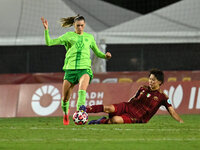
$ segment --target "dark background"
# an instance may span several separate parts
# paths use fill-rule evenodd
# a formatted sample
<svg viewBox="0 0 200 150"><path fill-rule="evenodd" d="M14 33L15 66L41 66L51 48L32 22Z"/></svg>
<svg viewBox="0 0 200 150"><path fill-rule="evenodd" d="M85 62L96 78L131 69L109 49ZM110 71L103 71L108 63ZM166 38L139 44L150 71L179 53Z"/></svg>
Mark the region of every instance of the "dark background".
<svg viewBox="0 0 200 150"><path fill-rule="evenodd" d="M199 51L200 45L199 43L189 44L184 44L125 44L113 44L107 45L107 49L111 52L113 56L111 60L107 61L107 71L143 71L148 70L152 68L158 68L164 70L200 70L200 49ZM64 46L54 46L50 47L46 46L0 46L0 73L24 73L47 72L62 72L66 50L65 50Z"/></svg>
<svg viewBox="0 0 200 150"><path fill-rule="evenodd" d="M54 46L50 47L46 46L1 46L0 49L0 73L29 73L38 72L61 72L64 61L66 51L64 47L65 46Z"/></svg>
<svg viewBox="0 0 200 150"><path fill-rule="evenodd" d="M182 44L143 44L121 45L123 44L115 45L108 45L107 48L112 54L112 56L113 56L111 61L107 61L107 70L110 71L143 71L148 70L152 68L158 68L162 70L200 70L200 45L199 43L193 44L186 44L180 43Z"/></svg>
<svg viewBox="0 0 200 150"><path fill-rule="evenodd" d="M164 7L179 1L182 1L180 0L102 0L116 5L117 5L121 7L126 8L133 11L137 12L141 14L146 14L148 13Z"/></svg>

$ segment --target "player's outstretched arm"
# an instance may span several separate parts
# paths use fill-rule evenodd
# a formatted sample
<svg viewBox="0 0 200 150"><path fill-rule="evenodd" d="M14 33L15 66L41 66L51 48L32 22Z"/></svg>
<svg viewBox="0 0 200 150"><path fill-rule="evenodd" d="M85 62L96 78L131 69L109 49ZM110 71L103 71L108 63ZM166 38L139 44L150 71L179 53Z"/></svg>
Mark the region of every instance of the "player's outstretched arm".
<svg viewBox="0 0 200 150"><path fill-rule="evenodd" d="M168 111L173 118L177 121L181 123L185 123L184 122L180 117L175 111L173 107L171 105L169 108L168 106Z"/></svg>
<svg viewBox="0 0 200 150"><path fill-rule="evenodd" d="M48 22L45 18L44 20L44 17L41 17L41 20L45 30L45 37L46 45L50 46L57 45L64 45L65 43L62 36L56 39L51 39L49 33L48 26Z"/></svg>

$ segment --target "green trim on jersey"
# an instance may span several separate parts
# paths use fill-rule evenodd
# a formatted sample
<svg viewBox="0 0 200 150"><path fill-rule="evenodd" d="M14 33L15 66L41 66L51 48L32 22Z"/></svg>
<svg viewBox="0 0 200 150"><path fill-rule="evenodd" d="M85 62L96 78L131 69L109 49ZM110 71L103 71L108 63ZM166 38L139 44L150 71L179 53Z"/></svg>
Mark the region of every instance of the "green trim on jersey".
<svg viewBox="0 0 200 150"><path fill-rule="evenodd" d="M91 48L96 55L98 57L103 58L105 59L106 57L104 53L99 50L96 44L96 42L93 36L94 35L89 34L85 32L81 35L78 34L74 32L67 32L58 38L56 39L51 39L49 35L49 30L45 30L45 39L46 43L48 46L57 45L64 45L67 52L66 51L64 66L63 65L63 70L74 69L87 69L91 68L90 49Z"/></svg>
<svg viewBox="0 0 200 150"><path fill-rule="evenodd" d="M83 41L83 36L80 36L80 38L78 38L78 40L75 46L76 46L77 51L76 58L76 62L75 67L76 69L79 65L80 66L81 52L84 46Z"/></svg>

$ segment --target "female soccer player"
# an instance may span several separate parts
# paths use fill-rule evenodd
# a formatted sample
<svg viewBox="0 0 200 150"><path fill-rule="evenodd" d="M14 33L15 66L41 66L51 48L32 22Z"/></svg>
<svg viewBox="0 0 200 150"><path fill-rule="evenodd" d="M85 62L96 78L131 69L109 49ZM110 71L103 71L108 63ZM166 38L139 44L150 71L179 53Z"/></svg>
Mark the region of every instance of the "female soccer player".
<svg viewBox="0 0 200 150"><path fill-rule="evenodd" d="M128 102L122 102L122 103L105 106L103 105L96 105L85 108L82 105L81 108L82 110L86 110L87 113L93 113L104 112L109 114L109 118L104 117L97 120L93 120L88 123L91 124L113 124L134 123L147 123L153 116L157 111L161 105L164 105L168 111L171 116L177 121L181 123L183 123L183 121L175 111L172 106L171 103L170 99L160 90L160 87L164 80L164 76L163 72L157 69L155 69L150 71L149 76L149 85L147 86L143 86L137 91L135 96L131 98Z"/></svg>
<svg viewBox="0 0 200 150"><path fill-rule="evenodd" d="M69 124L68 112L69 114L69 100L72 92L75 85L79 83L78 97L77 104L77 111L81 105L85 105L86 97L86 92L88 85L92 79L93 77L93 73L91 69L90 48L91 48L96 55L101 58L106 59L110 59L112 55L108 52L105 54L101 52L98 48L94 39L93 35L84 32L85 24L85 18L82 16L76 15L78 16L73 17L63 18L61 20L61 26L64 27L70 27L74 25L75 32L67 32L58 38L56 39L51 39L49 35L48 23L47 20L42 17L41 18L43 25L45 29L45 37L46 43L48 46L57 45L64 45L66 49L66 55L64 64L63 69L65 72L63 84L62 89L62 96L61 105L64 112L63 122L64 126Z"/></svg>

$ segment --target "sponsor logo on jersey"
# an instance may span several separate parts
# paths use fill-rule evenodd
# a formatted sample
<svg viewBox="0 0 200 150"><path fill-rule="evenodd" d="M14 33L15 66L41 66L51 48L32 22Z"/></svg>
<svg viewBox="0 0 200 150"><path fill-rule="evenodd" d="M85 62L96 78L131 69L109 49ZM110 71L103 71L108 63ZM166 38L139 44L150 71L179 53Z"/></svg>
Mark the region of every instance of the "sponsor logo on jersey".
<svg viewBox="0 0 200 150"><path fill-rule="evenodd" d="M172 104L170 99L167 100L168 104Z"/></svg>

